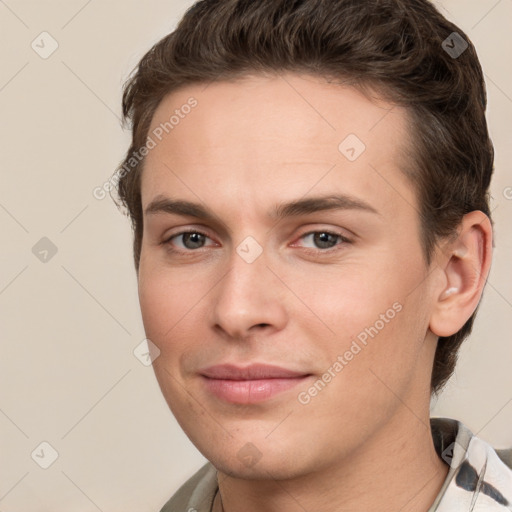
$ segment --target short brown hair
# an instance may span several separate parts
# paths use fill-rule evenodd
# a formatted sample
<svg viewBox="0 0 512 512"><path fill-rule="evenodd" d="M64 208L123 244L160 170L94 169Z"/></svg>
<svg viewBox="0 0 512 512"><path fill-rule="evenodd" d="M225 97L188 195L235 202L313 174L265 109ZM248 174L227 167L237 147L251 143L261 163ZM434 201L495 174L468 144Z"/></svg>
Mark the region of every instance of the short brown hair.
<svg viewBox="0 0 512 512"><path fill-rule="evenodd" d="M490 217L488 191L493 168L494 153L485 118L486 92L482 70L475 50L467 35L447 19L427 0L203 0L194 4L186 13L176 29L153 46L143 57L124 87L122 116L132 124L132 142L125 158L118 168L118 195L132 221L135 266L138 272L143 232L140 180L144 159L132 160L132 169L127 173L127 163L146 143L153 114L164 97L176 89L187 85L232 79L255 73L291 71L351 81L358 88L373 87L392 103L406 107L410 116L412 171L408 173L418 194L425 260L429 265L437 241L456 232L464 214L478 209ZM437 395L454 371L459 347L472 328L476 311L460 330L452 336L439 338L432 372L431 391ZM460 55L449 52L450 48L458 48Z"/></svg>

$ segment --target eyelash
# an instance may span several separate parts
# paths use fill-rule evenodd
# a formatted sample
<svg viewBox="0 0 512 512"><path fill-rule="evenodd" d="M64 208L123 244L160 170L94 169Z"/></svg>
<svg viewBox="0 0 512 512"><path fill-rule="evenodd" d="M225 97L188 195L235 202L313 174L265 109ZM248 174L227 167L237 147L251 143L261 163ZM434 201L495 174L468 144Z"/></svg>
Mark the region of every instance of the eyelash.
<svg viewBox="0 0 512 512"><path fill-rule="evenodd" d="M316 255L328 253L329 254L335 251L340 250L340 246L353 243L350 239L339 233L327 230L314 230L303 234L299 238L299 240L311 235L317 234L319 233L331 235L337 237L341 243L339 243L334 246L327 249L322 249L302 248L307 253ZM196 229L191 229L176 233L162 241L160 245L166 245L170 252L183 254L188 253L198 252L205 247L201 247L197 249L175 249L172 245L170 241L187 233L198 234L211 239L206 233Z"/></svg>

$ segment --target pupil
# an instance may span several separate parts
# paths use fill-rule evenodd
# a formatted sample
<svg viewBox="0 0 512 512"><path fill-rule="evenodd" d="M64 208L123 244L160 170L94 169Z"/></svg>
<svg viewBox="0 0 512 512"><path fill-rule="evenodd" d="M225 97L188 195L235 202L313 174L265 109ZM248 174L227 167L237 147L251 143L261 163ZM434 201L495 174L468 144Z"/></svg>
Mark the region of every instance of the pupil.
<svg viewBox="0 0 512 512"><path fill-rule="evenodd" d="M192 249L196 248L201 247L204 241L203 239L203 235L199 233L185 233L183 236L184 240L184 244L187 248ZM191 243L186 243L189 242Z"/></svg>
<svg viewBox="0 0 512 512"><path fill-rule="evenodd" d="M332 238L334 238L334 242L335 242L335 236L329 233L319 233L315 234L315 244L321 248L328 248L333 247L334 243L329 243L329 241L333 241Z"/></svg>

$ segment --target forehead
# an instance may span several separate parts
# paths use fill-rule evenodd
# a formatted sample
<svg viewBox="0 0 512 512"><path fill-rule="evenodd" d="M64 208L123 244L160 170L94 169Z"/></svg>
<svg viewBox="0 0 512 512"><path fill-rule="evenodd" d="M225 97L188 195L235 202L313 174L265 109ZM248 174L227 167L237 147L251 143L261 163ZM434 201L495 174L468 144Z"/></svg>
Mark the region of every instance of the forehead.
<svg viewBox="0 0 512 512"><path fill-rule="evenodd" d="M251 202L303 195L313 188L318 192L335 187L341 192L364 194L385 203L406 196L408 202L414 201L411 185L399 170L404 164L403 149L408 147L408 119L406 110L376 98L370 99L354 88L333 83L308 75L285 74L280 76L250 76L234 81L191 85L167 95L156 110L148 134L155 139L156 145L147 155L142 178L143 207L157 194L178 195L196 199L191 188L199 186L211 197L213 191L221 204L234 197Z"/></svg>

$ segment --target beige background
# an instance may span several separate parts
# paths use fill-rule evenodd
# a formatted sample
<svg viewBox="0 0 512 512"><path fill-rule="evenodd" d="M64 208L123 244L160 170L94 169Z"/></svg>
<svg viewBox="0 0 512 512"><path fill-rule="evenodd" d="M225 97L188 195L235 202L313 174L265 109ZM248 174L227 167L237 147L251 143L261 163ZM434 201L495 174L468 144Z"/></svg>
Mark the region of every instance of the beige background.
<svg viewBox="0 0 512 512"><path fill-rule="evenodd" d="M54 1L0 0L1 66L0 70L1 156L0 218L2 235L0 286L1 335L0 382L0 512L59 511L158 511L175 489L205 461L183 434L165 404L150 366L144 366L132 353L144 337L139 311L128 221L118 213L110 198L95 200L91 190L107 181L126 149L130 135L119 127L121 84L138 60L154 43L170 31L192 1L166 0L135 1L83 0ZM496 173L492 190L497 244L492 271L474 333L463 349L457 374L433 409L433 414L460 419L483 438L499 447L512 445L512 346L510 339L512 304L512 171L512 71L510 67L512 0L442 0L442 10L466 31L477 47L487 77L490 128L496 149ZM55 245L58 252L43 263L31 250L45 236ZM51 50L51 36L37 36L46 30L60 46L45 60L31 48L32 40L40 52ZM41 442L48 442L59 456L47 470L39 466L50 461L52 450Z"/></svg>

